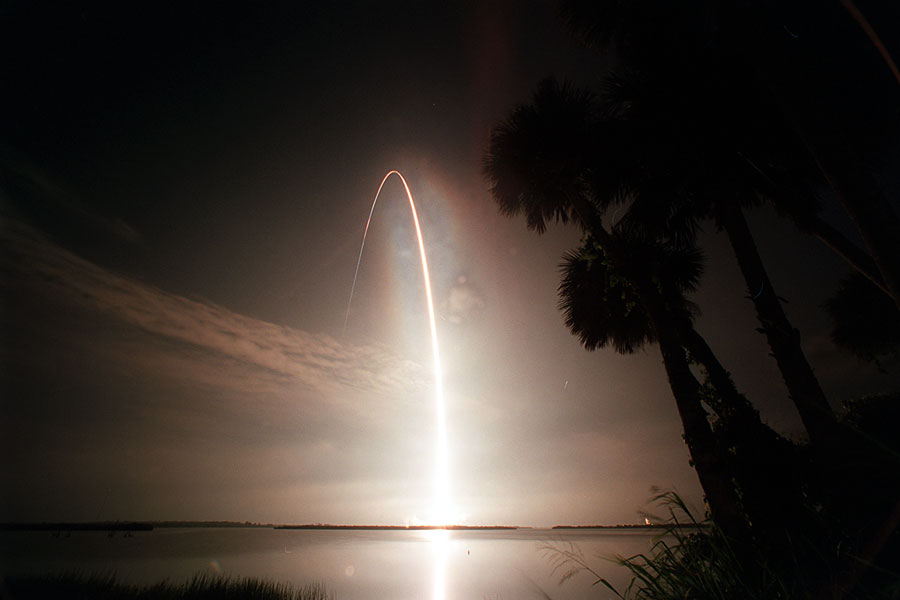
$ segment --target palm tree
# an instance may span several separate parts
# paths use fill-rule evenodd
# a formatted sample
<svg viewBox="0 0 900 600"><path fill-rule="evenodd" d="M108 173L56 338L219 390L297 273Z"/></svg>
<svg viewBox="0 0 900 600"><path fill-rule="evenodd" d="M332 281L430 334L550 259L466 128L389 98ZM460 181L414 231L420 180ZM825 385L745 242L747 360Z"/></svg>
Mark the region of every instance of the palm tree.
<svg viewBox="0 0 900 600"><path fill-rule="evenodd" d="M594 138L583 126L592 107L592 97L588 93L576 92L549 79L540 86L535 96L535 106L520 106L513 113L509 121L495 131L483 170L491 183L491 192L501 212L510 216L524 214L528 228L543 233L549 221L574 222L595 239L594 246L610 264L610 273L632 286L641 301L631 309L645 311L646 317L633 312L636 320L623 319L610 339L624 350L648 340L649 334L659 345L685 432L685 438L713 515L728 533L739 537L743 528L741 510L700 400L700 385L691 371L671 315L676 312L655 289L652 281L643 276L626 251L604 227L598 213L592 206L587 195L587 183L582 177ZM640 330L648 321L653 323L652 334Z"/></svg>
<svg viewBox="0 0 900 600"><path fill-rule="evenodd" d="M529 228L543 234L549 222L575 222L580 228L597 236L608 237L600 216L597 198L627 201L628 181L644 175L639 169L631 169L635 161L628 153L638 145L610 142L601 133L613 132L617 140L635 136L623 119L597 120L596 115L596 99L591 93L548 79L539 84L533 104L517 106L508 121L493 131L490 148L485 158L484 172L491 184L491 192L502 213L512 216L524 214ZM752 411L748 402L727 391L734 387L726 370L718 362L703 338L690 327L685 334L684 345L701 363L733 406L743 403ZM627 336L621 340L611 340L617 351L628 352L630 347L654 340L637 338L631 340ZM677 234L696 222L678 218L679 226L674 229ZM693 243L692 231L680 239L682 251L689 251L685 243ZM642 333L646 320L641 314L635 324L637 334ZM629 213L632 217L648 202L633 203ZM632 219L626 218L619 224L621 229ZM615 91L611 85L605 92L612 96ZM626 315L621 311L616 315L620 320ZM615 116L616 108L606 111ZM583 340L590 350L592 345Z"/></svg>
<svg viewBox="0 0 900 600"><path fill-rule="evenodd" d="M560 306L566 325L589 351L608 346L623 354L633 353L645 345L656 343L660 319L665 319L670 330L677 332L678 342L683 349L680 353L664 353L664 361L680 361L697 362L705 372L708 383L700 393L701 399L715 414L714 436L719 460L725 460L727 470L740 493L742 506L757 534L777 537L797 512L801 496L795 485L788 458L793 451L792 445L762 423L758 412L736 388L729 374L692 322L699 309L684 296L696 287L702 268L700 251L693 248L680 248L638 239L623 232L614 232L608 238L615 246L615 252L628 255L628 275L614 268L607 252L589 237L580 248L567 254L562 265L562 278L559 288ZM647 288L665 312L650 315L635 282L641 279L651 282ZM687 378L682 365L667 364L667 372ZM690 383L693 395L700 385L696 380L684 382L682 390Z"/></svg>
<svg viewBox="0 0 900 600"><path fill-rule="evenodd" d="M865 42L836 44L848 38L838 3L822 5L768 1L753 3L668 2L664 0L564 0L564 13L572 27L588 41L604 48L614 47L620 64L652 78L679 84L655 92L667 101L684 89L687 97L680 107L697 108L699 119L659 146L664 156L673 145L697 177L667 180L665 168L633 187L647 200L668 190L667 210L649 213L668 227L670 239L677 240L671 225L681 220L690 226L680 233L689 239L696 222L684 215L697 215L698 202L724 197L730 204L706 213L731 230L736 252L752 259L756 253L741 211L763 197L805 231L817 236L900 307L900 220L873 176L873 169L900 128L896 82L872 71L884 66L865 59ZM778 363L790 388L787 367L805 400L791 389L812 438L828 441L835 421L810 369L804 367L795 330L779 318L780 306L760 261L750 260L741 265L751 293L774 354L779 358L771 335L784 352ZM862 237L866 250L862 250L819 219L810 191L822 183L829 186ZM885 521L881 531L896 530L897 509ZM864 535L860 547L878 547L872 535ZM642 172L646 164L627 160L634 166L624 172ZM840 584L821 591L840 598ZM800 173L783 168L803 164ZM627 138L610 134L609 139L628 142ZM707 174L713 174L711 185L703 185ZM663 118L661 131L673 128ZM595 198L591 200L595 209L604 205ZM852 2L841 2L853 14ZM750 119L758 111L767 118ZM619 106L630 110L632 101ZM672 144L685 138L687 145ZM868 39L878 42L869 30Z"/></svg>
<svg viewBox="0 0 900 600"><path fill-rule="evenodd" d="M608 233L600 236L589 235L583 246L565 257L560 288L560 306L567 326L589 350L610 345L621 353L631 353L649 343L658 343L684 431L684 437L714 518L724 531L736 539L746 539L746 524L726 460L717 443L701 399L701 384L692 373L679 331L696 309L684 296L684 292L695 288L702 270L699 252L669 252L663 247Z"/></svg>
<svg viewBox="0 0 900 600"><path fill-rule="evenodd" d="M879 38L860 11L850 1L817 6L815 15L802 2L720 3L656 0L621 2L617 0L563 0L560 13L572 32L590 46L615 51L620 64L652 79L658 96L670 100L663 80L675 78L676 89L687 96L687 104L702 107L700 123L708 130L724 130L730 138L728 146L714 145L708 149L727 158L739 157L769 183L767 194L781 214L788 216L805 232L813 234L900 305L900 220L873 176L871 165L886 150L891 151L900 123L896 69ZM802 183L829 186L864 241L865 251L820 219L806 189L797 198L797 180L784 180L777 171L785 159L795 164L804 163L803 172L790 174ZM749 148L740 145L754 137L765 144ZM803 32L791 30L795 23L805 23ZM853 27L853 19L865 34ZM708 101L716 97L720 107Z"/></svg>
<svg viewBox="0 0 900 600"><path fill-rule="evenodd" d="M748 119L749 125L723 130L707 121L707 105L696 106L691 95L680 97L673 80L661 76L650 84L641 78L631 87L623 78L614 79L616 94L604 98L613 107L605 112L615 115L617 126L607 135L603 128L595 128L607 144L619 147L631 164L613 174L614 180L596 185L595 204L605 208L626 198L630 203L622 224L650 235L667 237L676 243L693 243L700 221L711 218L727 234L772 353L811 439L822 446L834 436L835 416L801 347L799 332L790 323L769 277L743 213L745 207L756 205L765 193L768 182L752 169L747 155L759 153L764 143L758 139L759 123L767 123L768 118ZM711 105L722 106L729 102L715 98L716 90L710 87ZM618 194L603 194L612 184L619 187ZM607 176L607 169L600 169L600 176ZM724 115L713 123L726 121Z"/></svg>
<svg viewBox="0 0 900 600"><path fill-rule="evenodd" d="M486 154L483 171L490 184L490 191L501 213L508 216L525 215L527 228L543 234L549 222L567 223L571 221L584 230L601 226L597 211L591 204L585 175L589 169L589 161L603 148L597 148L593 128L594 95L547 78L538 85L532 105L520 105L515 108L508 120L492 131L489 149Z"/></svg>
<svg viewBox="0 0 900 600"><path fill-rule="evenodd" d="M652 238L662 236L677 244L694 244L699 221L710 216L727 232L771 350L812 440L825 444L832 436L834 415L800 346L799 334L787 320L743 216L741 204L755 202L752 185L758 176L747 169L744 162L708 152L702 143L691 143L702 129L703 107L690 107L677 101L677 89L664 94L647 93L640 77L631 87L622 82L636 81L624 77L609 80L600 106L593 95L547 79L539 85L533 104L516 107L509 120L494 130L485 164L494 197L505 214L525 213L528 226L541 233L549 220L572 221L597 236L602 235L601 211L616 204L626 203L629 209L621 224Z"/></svg>
<svg viewBox="0 0 900 600"><path fill-rule="evenodd" d="M642 240L621 231L615 231L605 239L615 247L615 252L628 257L627 268L630 276L612 268L607 252L591 237L579 248L567 254L562 265L563 278L559 287L560 309L563 313L565 324L589 352L610 345L619 353L630 354L644 346L658 341L654 324L637 290L636 280L646 280L647 286L665 309L664 317L669 321L690 361L701 366L716 393L716 398L707 402L719 421L750 429L762 427L759 414L744 396L738 392L729 373L719 361L703 337L694 327L693 322L700 309L685 297L685 293L695 289L702 271L702 257L698 249Z"/></svg>

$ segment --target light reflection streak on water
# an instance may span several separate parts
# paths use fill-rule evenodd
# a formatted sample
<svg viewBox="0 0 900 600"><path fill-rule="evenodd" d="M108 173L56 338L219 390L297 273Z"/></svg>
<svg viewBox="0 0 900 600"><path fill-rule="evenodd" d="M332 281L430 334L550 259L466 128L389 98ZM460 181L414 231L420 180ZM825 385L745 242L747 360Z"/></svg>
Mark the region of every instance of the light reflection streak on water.
<svg viewBox="0 0 900 600"><path fill-rule="evenodd" d="M448 552L450 543L450 531L439 529L428 531L433 557L433 600L445 600L446 596L446 572Z"/></svg>

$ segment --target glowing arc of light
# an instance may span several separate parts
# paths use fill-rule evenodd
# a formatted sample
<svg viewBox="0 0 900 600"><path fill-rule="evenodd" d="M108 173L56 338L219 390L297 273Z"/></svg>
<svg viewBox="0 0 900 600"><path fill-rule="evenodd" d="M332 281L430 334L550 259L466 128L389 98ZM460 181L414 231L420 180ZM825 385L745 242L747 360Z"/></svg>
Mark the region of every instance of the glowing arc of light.
<svg viewBox="0 0 900 600"><path fill-rule="evenodd" d="M397 175L403 184L413 217L424 279L433 358L437 425L436 460L434 479L434 518L437 525L449 525L449 478L447 440L446 413L442 380L442 373L430 276L421 229L414 200L406 180L398 170L391 170L383 178L375 195L365 227L344 322L343 333L346 328L367 235L378 198L386 182L391 175Z"/></svg>

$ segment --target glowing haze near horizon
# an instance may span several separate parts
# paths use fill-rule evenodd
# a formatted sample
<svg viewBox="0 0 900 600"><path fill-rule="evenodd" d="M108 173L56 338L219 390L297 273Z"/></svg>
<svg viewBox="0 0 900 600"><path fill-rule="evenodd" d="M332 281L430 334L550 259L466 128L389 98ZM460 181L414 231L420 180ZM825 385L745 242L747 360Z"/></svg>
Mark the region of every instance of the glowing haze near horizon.
<svg viewBox="0 0 900 600"><path fill-rule="evenodd" d="M0 268L0 521L119 520L224 520L287 523L403 524L434 519L435 412L432 350L415 229L399 178L389 177L370 228L345 336L341 334L357 254L361 219L371 206L373 186L390 168L404 173L425 235L445 397L454 520L472 524L547 525L640 522L653 486L677 490L696 505L700 496L657 348L622 357L609 349L587 354L563 326L556 297L561 256L581 240L573 228L554 227L543 237L527 231L522 220L499 216L479 170L489 131L547 75L594 87L608 60L569 39L548 2L432 3L268 3L253 10L113 2L6 2L0 10L0 51L10 58L0 76ZM831 344L822 304L846 269L824 246L762 209L749 218L773 281L831 400L896 389L897 379L844 355ZM697 325L739 386L778 431L796 436L799 426L758 326L727 242L710 225L702 236L708 264L696 301L703 310Z"/></svg>

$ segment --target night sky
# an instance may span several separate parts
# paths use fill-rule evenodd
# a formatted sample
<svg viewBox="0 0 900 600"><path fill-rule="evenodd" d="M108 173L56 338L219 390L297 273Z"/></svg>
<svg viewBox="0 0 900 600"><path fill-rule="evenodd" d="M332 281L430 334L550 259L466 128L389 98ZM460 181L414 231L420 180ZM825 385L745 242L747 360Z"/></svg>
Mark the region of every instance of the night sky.
<svg viewBox="0 0 900 600"><path fill-rule="evenodd" d="M566 330L556 306L560 257L581 238L573 228L555 227L542 237L498 214L479 170L490 131L548 75L596 86L611 61L569 39L550 3L307 3L248 2L239 7L120 2L2 2L0 11L0 315L2 334L0 378L0 521L168 519L392 524L427 519L431 498L434 422L428 325L414 227L398 179L389 181L375 211L346 332L342 328L365 220L380 179L392 168L404 173L417 203L432 274L447 396L452 500L462 523L536 525L636 522L654 487L676 490L700 507L700 488L681 437L681 426L656 347L625 357L606 349L588 354ZM885 374L832 346L823 303L848 269L822 245L762 208L750 220L777 290L831 401L898 389L899 376ZM800 422L786 396L726 241L709 225L702 237L708 260L703 286L695 298L704 312L697 326L769 423L780 432L800 439ZM838 210L825 215L845 229Z"/></svg>

